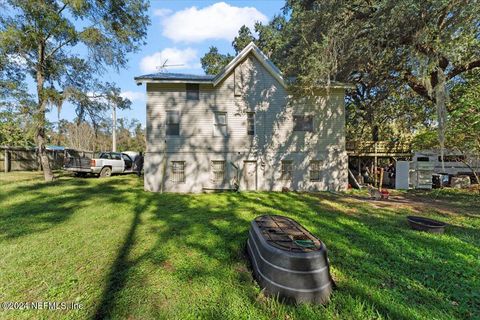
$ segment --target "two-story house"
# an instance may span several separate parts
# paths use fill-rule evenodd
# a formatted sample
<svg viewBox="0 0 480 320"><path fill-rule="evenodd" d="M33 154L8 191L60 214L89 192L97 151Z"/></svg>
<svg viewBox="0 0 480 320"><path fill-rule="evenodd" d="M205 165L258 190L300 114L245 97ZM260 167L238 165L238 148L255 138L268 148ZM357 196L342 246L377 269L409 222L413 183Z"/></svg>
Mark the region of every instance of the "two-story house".
<svg viewBox="0 0 480 320"><path fill-rule="evenodd" d="M137 84L146 84L147 98L147 148L145 158L145 189L151 191L186 192L200 192L213 189L232 189L239 185L240 190L255 190L280 191L285 187L291 190L341 190L347 188L347 155L345 149L345 118L344 95L345 85L331 85L327 88L320 86L313 97L294 98L280 71L252 42L230 62L217 76L168 73L159 73L135 77Z"/></svg>

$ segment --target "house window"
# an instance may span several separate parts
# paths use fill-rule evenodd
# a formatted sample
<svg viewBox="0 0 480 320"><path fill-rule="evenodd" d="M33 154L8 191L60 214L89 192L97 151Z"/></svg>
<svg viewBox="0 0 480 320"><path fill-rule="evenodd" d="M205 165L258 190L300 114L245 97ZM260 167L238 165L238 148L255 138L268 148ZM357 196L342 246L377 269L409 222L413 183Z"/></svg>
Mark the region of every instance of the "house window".
<svg viewBox="0 0 480 320"><path fill-rule="evenodd" d="M212 161L212 180L219 183L223 182L225 177L225 161Z"/></svg>
<svg viewBox="0 0 480 320"><path fill-rule="evenodd" d="M294 126L294 131L302 131L313 132L313 116L309 115L310 116L303 116L295 115L293 116Z"/></svg>
<svg viewBox="0 0 480 320"><path fill-rule="evenodd" d="M199 84L186 84L186 92L187 100L199 100Z"/></svg>
<svg viewBox="0 0 480 320"><path fill-rule="evenodd" d="M183 161L172 161L171 164L171 171L172 175L171 180L176 183L181 183L185 182L185 162Z"/></svg>
<svg viewBox="0 0 480 320"><path fill-rule="evenodd" d="M281 179L286 180L291 180L292 178L293 165L293 161L289 160L283 160L281 163Z"/></svg>
<svg viewBox="0 0 480 320"><path fill-rule="evenodd" d="M255 113L253 112L247 112L247 134L250 135L254 135L255 133Z"/></svg>
<svg viewBox="0 0 480 320"><path fill-rule="evenodd" d="M179 135L180 123L179 111L167 111L166 118L166 135Z"/></svg>
<svg viewBox="0 0 480 320"><path fill-rule="evenodd" d="M321 163L321 161L315 160L314 161L310 161L309 171L310 177L310 181L320 181Z"/></svg>
<svg viewBox="0 0 480 320"><path fill-rule="evenodd" d="M227 134L227 113L223 112L215 112L214 117L214 135L217 136L226 136Z"/></svg>

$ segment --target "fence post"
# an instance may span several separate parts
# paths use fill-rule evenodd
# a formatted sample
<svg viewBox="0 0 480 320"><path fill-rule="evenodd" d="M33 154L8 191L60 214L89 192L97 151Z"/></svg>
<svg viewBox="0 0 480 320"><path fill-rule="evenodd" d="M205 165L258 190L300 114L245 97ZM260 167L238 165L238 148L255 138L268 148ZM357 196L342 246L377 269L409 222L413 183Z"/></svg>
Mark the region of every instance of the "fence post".
<svg viewBox="0 0 480 320"><path fill-rule="evenodd" d="M4 169L5 173L8 173L10 169L10 155L7 148L5 148L4 153L5 151L4 158Z"/></svg>

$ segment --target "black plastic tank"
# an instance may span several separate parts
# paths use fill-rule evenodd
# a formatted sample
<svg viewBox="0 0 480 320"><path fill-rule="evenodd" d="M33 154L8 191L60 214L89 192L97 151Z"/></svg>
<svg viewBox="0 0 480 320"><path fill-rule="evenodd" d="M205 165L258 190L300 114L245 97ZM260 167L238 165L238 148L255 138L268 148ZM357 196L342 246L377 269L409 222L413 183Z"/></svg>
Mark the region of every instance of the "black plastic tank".
<svg viewBox="0 0 480 320"><path fill-rule="evenodd" d="M265 289L265 294L269 296L278 296L282 301L298 303L315 303L324 304L328 302L334 286L330 273L326 247L322 242L294 220L283 216L273 215L262 215L252 221L247 244L247 250L252 266L254 275L261 287Z"/></svg>

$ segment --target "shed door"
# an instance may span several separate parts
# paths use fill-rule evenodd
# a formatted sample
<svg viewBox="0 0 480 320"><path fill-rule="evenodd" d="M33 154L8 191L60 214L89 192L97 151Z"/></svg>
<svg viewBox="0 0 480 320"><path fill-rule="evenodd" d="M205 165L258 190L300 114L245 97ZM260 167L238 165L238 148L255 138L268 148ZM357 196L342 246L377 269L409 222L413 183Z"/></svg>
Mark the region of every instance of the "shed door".
<svg viewBox="0 0 480 320"><path fill-rule="evenodd" d="M244 164L244 177L245 189L248 190L256 190L257 188L256 183L257 185L257 165L256 161L245 161Z"/></svg>

